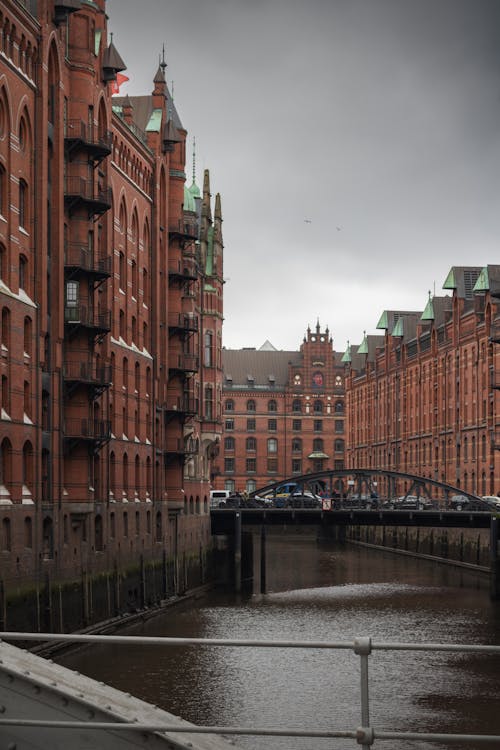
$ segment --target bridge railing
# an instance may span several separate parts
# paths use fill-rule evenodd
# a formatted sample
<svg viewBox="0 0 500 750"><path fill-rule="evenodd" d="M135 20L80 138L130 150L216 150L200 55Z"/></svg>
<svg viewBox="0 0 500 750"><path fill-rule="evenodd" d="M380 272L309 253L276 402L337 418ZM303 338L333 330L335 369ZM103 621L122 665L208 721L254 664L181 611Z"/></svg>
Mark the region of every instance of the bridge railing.
<svg viewBox="0 0 500 750"><path fill-rule="evenodd" d="M412 731L388 731L378 727L371 721L369 690L369 657L376 651L415 651L427 653L438 652L500 656L500 646L443 643L411 642L378 642L369 637L357 637L350 641L308 641L194 638L122 636L112 635L101 636L97 635L0 632L0 639L7 641L36 641L65 643L110 644L156 646L198 646L254 648L349 650L359 657L360 695L360 722L358 726L345 729L320 728L299 730L285 727L203 726L158 723L152 724L125 721L113 722L50 720L17 718L0 715L0 727L38 727L48 729L59 728L63 729L124 730L143 732L167 732L216 735L318 738L336 738L351 739L364 748L370 748L379 740L396 740L402 743L418 741L422 743L440 742L447 745L461 743L471 748L490 743L500 746L500 734L495 735ZM0 659L0 672L4 669Z"/></svg>

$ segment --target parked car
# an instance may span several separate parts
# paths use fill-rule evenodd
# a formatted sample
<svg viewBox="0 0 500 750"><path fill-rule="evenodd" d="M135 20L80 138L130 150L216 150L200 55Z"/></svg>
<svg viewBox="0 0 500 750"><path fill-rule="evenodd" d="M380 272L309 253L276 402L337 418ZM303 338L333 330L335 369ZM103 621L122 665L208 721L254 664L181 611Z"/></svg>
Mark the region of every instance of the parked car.
<svg viewBox="0 0 500 750"><path fill-rule="evenodd" d="M429 510L434 508L434 502L429 498L421 496L411 495L403 495L389 500L383 505L387 508L397 510Z"/></svg>
<svg viewBox="0 0 500 750"><path fill-rule="evenodd" d="M309 491L297 491L290 494L290 495L287 501L287 507L300 508L322 508L322 499L317 495Z"/></svg>
<svg viewBox="0 0 500 750"><path fill-rule="evenodd" d="M365 494L358 494L356 493L344 499L340 502L340 507L344 509L377 509L379 506L379 499L377 493Z"/></svg>
<svg viewBox="0 0 500 750"><path fill-rule="evenodd" d="M467 510L484 510L485 508L484 504L469 497L468 496L459 494L460 495L454 495L450 497L449 504L450 509L458 511Z"/></svg>
<svg viewBox="0 0 500 750"><path fill-rule="evenodd" d="M482 500L486 503L488 507L495 511L500 512L500 498L497 496L482 496Z"/></svg>

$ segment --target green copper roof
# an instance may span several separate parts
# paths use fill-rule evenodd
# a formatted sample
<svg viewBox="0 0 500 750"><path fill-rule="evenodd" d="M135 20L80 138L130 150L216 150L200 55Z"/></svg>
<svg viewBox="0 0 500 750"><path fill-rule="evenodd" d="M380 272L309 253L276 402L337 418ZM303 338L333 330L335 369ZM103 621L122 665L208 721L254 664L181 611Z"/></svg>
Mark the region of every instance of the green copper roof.
<svg viewBox="0 0 500 750"><path fill-rule="evenodd" d="M422 314L420 319L423 321L430 320L434 320L435 316L434 313L432 297L431 299L430 295L425 309Z"/></svg>
<svg viewBox="0 0 500 750"><path fill-rule="evenodd" d="M188 188L184 185L184 206L183 204L184 211L195 213L196 211L196 205L193 196Z"/></svg>
<svg viewBox="0 0 500 750"><path fill-rule="evenodd" d="M357 350L357 354L368 354L368 343L366 334L365 334L362 342L360 346L359 346Z"/></svg>
<svg viewBox="0 0 500 750"><path fill-rule="evenodd" d="M155 109L151 114L150 118L145 128L146 132L160 132L161 127L162 113L162 109Z"/></svg>
<svg viewBox="0 0 500 750"><path fill-rule="evenodd" d="M481 271L473 289L474 292L488 291L490 289L488 269L486 266Z"/></svg>
<svg viewBox="0 0 500 750"><path fill-rule="evenodd" d="M404 318L400 317L395 324L392 331L392 336L395 337L402 337L404 334Z"/></svg>
<svg viewBox="0 0 500 750"><path fill-rule="evenodd" d="M211 225L208 230L207 254L206 263L206 274L209 276L213 275L214 268L213 267L213 245L214 229Z"/></svg>
<svg viewBox="0 0 500 750"><path fill-rule="evenodd" d="M378 323L377 324L376 328L379 329L387 330L388 328L388 318L387 311L384 311L381 316Z"/></svg>
<svg viewBox="0 0 500 750"><path fill-rule="evenodd" d="M344 354L341 359L341 362L350 363L351 361L351 347L349 343L348 344L346 350Z"/></svg>
<svg viewBox="0 0 500 750"><path fill-rule="evenodd" d="M189 191L193 198L199 198L201 195L200 190L196 184L193 179L193 182L189 188Z"/></svg>
<svg viewBox="0 0 500 750"><path fill-rule="evenodd" d="M457 284L455 278L455 269L452 267L449 272L447 277L443 285L443 289L448 289L452 290L457 288Z"/></svg>

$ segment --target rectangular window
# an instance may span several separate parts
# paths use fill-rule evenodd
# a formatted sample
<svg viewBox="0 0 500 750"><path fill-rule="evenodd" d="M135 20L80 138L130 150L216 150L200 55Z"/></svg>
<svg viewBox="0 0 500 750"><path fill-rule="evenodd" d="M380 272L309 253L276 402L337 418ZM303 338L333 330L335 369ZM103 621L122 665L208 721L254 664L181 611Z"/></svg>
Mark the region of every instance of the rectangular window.
<svg viewBox="0 0 500 750"><path fill-rule="evenodd" d="M301 431L302 427L301 420L299 419L294 419L292 422L292 427L293 431Z"/></svg>
<svg viewBox="0 0 500 750"><path fill-rule="evenodd" d="M341 460L335 460L334 463L334 468L336 471L345 469L344 468L344 462Z"/></svg>
<svg viewBox="0 0 500 750"><path fill-rule="evenodd" d="M254 418L251 418L247 419L247 430L248 432L257 430L256 429L256 421Z"/></svg>
<svg viewBox="0 0 500 750"><path fill-rule="evenodd" d="M343 433L344 431L344 421L342 420L335 420L335 433Z"/></svg>
<svg viewBox="0 0 500 750"><path fill-rule="evenodd" d="M268 431L276 432L277 430L277 420L275 419L269 419L268 422Z"/></svg>
<svg viewBox="0 0 500 750"><path fill-rule="evenodd" d="M246 459L246 472L249 473L255 473L256 471L256 459L254 458L248 458L250 459Z"/></svg>
<svg viewBox="0 0 500 750"><path fill-rule="evenodd" d="M225 458L224 461L224 469L225 473L234 473L235 469L235 462L234 458Z"/></svg>
<svg viewBox="0 0 500 750"><path fill-rule="evenodd" d="M303 473L302 472L302 460L300 459L292 459L292 473L297 474Z"/></svg>
<svg viewBox="0 0 500 750"><path fill-rule="evenodd" d="M322 423L323 425L322 420L314 420L314 432L322 432L323 428Z"/></svg>
<svg viewBox="0 0 500 750"><path fill-rule="evenodd" d="M234 420L232 419L226 419L225 422L225 430L228 431L233 431L234 429Z"/></svg>
<svg viewBox="0 0 500 750"><path fill-rule="evenodd" d="M278 460L275 458L268 458L267 461L267 469L268 473L277 473L278 469Z"/></svg>

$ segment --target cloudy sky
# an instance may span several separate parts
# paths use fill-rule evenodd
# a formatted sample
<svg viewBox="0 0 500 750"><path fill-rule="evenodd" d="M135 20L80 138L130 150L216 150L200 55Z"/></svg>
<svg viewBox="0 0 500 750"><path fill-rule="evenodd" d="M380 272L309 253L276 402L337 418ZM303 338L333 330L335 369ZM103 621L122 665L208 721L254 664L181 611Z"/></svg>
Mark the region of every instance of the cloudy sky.
<svg viewBox="0 0 500 750"><path fill-rule="evenodd" d="M228 348L260 347L268 338L277 349L298 349L308 325L329 326L337 352L374 332L383 309L424 310L429 291L440 296L450 266L500 264L500 0L143 0L108 0L109 27L130 79L120 94L150 94L163 43L168 66L166 76L189 140L196 138L196 176L201 187L204 168L210 169L212 194L220 192L223 212L225 297L224 345ZM186 169L191 182L191 159Z"/></svg>

